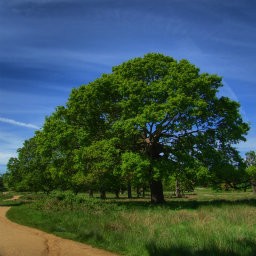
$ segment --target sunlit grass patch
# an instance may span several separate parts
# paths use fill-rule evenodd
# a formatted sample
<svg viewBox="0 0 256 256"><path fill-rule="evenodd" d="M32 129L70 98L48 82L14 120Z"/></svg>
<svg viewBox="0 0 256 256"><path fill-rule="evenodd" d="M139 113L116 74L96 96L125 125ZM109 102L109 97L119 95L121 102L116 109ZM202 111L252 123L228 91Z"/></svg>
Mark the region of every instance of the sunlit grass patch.
<svg viewBox="0 0 256 256"><path fill-rule="evenodd" d="M168 199L166 204L161 206L155 206L144 200L108 200L90 199L84 195L75 196L69 192L49 195L33 203L28 204L13 208L8 212L8 216L13 220L51 232L60 236L91 244L95 246L108 249L126 255L148 255L152 256L173 255L235 255L251 256L256 250L256 200L251 194L242 192L236 193L222 193L204 189L195 191L196 198Z"/></svg>

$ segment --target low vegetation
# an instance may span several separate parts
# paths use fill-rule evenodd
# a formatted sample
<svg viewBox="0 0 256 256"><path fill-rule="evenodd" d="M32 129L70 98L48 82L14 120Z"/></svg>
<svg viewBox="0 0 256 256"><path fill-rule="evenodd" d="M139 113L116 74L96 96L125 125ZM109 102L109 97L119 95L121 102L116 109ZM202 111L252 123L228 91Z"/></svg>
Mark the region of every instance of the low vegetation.
<svg viewBox="0 0 256 256"><path fill-rule="evenodd" d="M151 256L180 255L254 255L256 248L256 199L251 192L214 192L208 189L198 189L192 194L187 194L185 198L180 199L176 198L168 199L165 205L153 205L146 200L138 199L134 200L122 199L115 199L101 200L96 198L92 199L83 194L75 195L71 192L53 192L47 196L38 193L39 198L31 203L11 208L7 216L12 220L27 225L32 226L63 237L87 243L126 255L147 255Z"/></svg>
<svg viewBox="0 0 256 256"><path fill-rule="evenodd" d="M0 206L11 206L20 205L22 203L21 200L12 200L12 199L14 195L12 192L0 192Z"/></svg>

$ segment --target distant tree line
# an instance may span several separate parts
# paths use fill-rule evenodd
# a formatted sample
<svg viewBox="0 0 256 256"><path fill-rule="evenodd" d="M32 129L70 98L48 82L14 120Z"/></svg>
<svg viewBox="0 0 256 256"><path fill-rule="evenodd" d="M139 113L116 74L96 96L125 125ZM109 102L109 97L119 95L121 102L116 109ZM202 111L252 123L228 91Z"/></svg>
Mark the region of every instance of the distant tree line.
<svg viewBox="0 0 256 256"><path fill-rule="evenodd" d="M255 183L255 178L249 178L245 163L234 146L237 142L244 141L249 128L239 113L239 104L229 98L218 96L218 91L222 84L220 76L201 73L199 69L186 60L177 61L170 57L155 53L150 53L141 58L135 58L113 68L112 73L103 75L91 83L72 90L66 106L57 107L54 113L46 119L42 129L36 132L34 137L24 142L23 147L18 150L18 157L9 159L8 170L4 177L5 184L11 189L27 191L43 191L48 192L55 189L65 190L70 189L76 192L89 191L92 196L94 191L99 191L102 198L106 198L106 192L114 192L117 197L120 191L127 191L130 198L132 189L136 188L138 194L149 189L152 203L160 203L164 202L163 188L170 189L175 188L177 196L181 196L183 190L193 189L196 185L211 185L218 186L222 183L231 188L247 187L250 181Z"/></svg>
<svg viewBox="0 0 256 256"><path fill-rule="evenodd" d="M2 174L0 174L0 191L4 191L5 189L4 182L4 178Z"/></svg>

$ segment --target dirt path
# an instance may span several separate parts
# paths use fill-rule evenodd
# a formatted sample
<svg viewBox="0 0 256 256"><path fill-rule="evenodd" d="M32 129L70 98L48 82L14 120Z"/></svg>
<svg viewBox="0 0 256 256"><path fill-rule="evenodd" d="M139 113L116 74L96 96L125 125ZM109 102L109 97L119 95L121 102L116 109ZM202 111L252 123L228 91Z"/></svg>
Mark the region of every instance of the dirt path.
<svg viewBox="0 0 256 256"><path fill-rule="evenodd" d="M31 228L14 223L10 221L6 218L6 213L11 207L0 207L0 256L117 256L117 255L83 244L69 240L60 238L33 228Z"/></svg>

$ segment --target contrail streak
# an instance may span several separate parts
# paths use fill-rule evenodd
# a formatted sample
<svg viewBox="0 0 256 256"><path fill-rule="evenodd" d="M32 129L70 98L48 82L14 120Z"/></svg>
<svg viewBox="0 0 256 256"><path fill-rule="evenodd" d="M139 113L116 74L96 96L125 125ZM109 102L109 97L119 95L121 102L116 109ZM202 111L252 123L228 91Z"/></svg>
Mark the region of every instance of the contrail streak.
<svg viewBox="0 0 256 256"><path fill-rule="evenodd" d="M41 128L37 126L32 124L20 122L15 120L6 118L0 117L0 122L6 123L18 126L20 126L32 129L39 129Z"/></svg>

